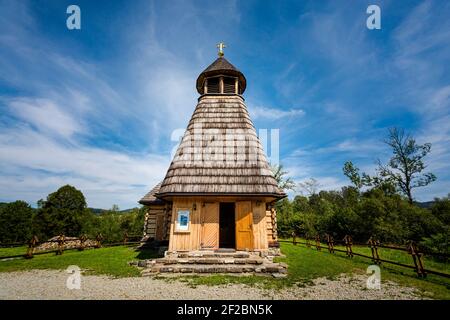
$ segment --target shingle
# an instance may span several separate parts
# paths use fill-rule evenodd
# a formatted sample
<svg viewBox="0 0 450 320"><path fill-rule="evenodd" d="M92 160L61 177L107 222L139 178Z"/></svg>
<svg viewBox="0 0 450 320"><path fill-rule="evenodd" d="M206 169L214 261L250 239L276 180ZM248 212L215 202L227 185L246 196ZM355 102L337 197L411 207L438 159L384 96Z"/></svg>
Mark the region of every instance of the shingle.
<svg viewBox="0 0 450 320"><path fill-rule="evenodd" d="M219 97L215 96L205 96L200 99L189 124L166 175L156 196L161 197L183 193L183 194L196 193L209 194L213 193L222 194L261 194L281 197L285 195L278 187L252 123L242 97L238 96ZM222 110L232 109L240 117L230 117L229 113Z"/></svg>

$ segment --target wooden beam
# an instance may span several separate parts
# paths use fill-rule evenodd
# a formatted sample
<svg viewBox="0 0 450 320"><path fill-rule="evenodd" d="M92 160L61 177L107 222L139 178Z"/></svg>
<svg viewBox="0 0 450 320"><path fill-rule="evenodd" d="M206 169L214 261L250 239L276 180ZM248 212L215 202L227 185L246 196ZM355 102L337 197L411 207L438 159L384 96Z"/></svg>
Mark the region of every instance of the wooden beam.
<svg viewBox="0 0 450 320"><path fill-rule="evenodd" d="M222 75L219 79L219 91L222 95L224 92L224 83Z"/></svg>

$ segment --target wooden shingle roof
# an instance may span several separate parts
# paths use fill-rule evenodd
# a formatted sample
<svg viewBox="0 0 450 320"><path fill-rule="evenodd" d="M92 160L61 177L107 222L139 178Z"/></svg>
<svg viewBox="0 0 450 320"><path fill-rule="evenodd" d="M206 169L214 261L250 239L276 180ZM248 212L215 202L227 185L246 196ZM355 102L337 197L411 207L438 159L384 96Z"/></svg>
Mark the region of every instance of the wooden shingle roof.
<svg viewBox="0 0 450 320"><path fill-rule="evenodd" d="M286 196L279 188L271 170L242 97L238 95L212 95L201 97L166 175L158 191L155 195L160 198L178 195L236 195L269 196L277 198Z"/></svg>
<svg viewBox="0 0 450 320"><path fill-rule="evenodd" d="M149 204L161 204L164 202L156 197L155 198L155 194L158 193L161 186L162 182L160 182L155 186L140 200L139 201L140 204L148 205Z"/></svg>

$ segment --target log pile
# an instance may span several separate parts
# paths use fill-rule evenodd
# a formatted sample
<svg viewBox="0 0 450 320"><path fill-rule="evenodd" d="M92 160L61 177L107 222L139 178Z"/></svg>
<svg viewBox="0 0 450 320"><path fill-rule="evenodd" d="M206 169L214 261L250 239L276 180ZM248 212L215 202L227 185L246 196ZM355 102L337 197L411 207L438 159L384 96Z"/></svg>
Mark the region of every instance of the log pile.
<svg viewBox="0 0 450 320"><path fill-rule="evenodd" d="M35 252L53 250L57 250L58 248L58 240L59 236L55 236L35 248ZM76 237L65 237L65 249L77 248L81 246L81 241ZM91 247L95 247L97 243L95 240L87 239L84 243L84 247L87 248Z"/></svg>

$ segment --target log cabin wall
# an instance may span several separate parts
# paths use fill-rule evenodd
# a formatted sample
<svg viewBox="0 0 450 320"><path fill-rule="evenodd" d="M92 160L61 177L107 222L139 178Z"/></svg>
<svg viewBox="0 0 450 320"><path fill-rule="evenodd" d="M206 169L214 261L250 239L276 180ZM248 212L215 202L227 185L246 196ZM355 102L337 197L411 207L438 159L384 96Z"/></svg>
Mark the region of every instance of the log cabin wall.
<svg viewBox="0 0 450 320"><path fill-rule="evenodd" d="M276 210L273 205L272 203L266 205L266 212L265 210L266 215L267 237L268 246L271 247L278 247L277 227Z"/></svg>
<svg viewBox="0 0 450 320"><path fill-rule="evenodd" d="M169 240L169 234L170 220L172 212L171 204L151 204L147 206L147 211L144 218L144 237L149 239L153 239L158 241Z"/></svg>
<svg viewBox="0 0 450 320"><path fill-rule="evenodd" d="M144 222L144 236L146 236L150 238L156 239L156 232L157 216L160 215L164 215L164 206L162 205L150 205L148 206L147 207L147 211L145 215Z"/></svg>

